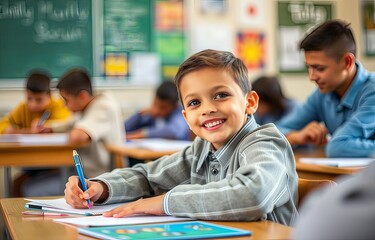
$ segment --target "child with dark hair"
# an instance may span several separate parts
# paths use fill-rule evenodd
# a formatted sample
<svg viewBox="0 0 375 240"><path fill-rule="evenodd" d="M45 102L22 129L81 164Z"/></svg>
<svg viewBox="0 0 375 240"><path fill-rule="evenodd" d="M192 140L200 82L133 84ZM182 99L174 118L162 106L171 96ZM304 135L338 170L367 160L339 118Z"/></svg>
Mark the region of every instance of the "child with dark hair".
<svg viewBox="0 0 375 240"><path fill-rule="evenodd" d="M309 144L322 145L326 144L326 156L331 157L369 157L375 148L375 74L367 71L356 58L356 44L349 24L340 20L332 20L319 25L300 42L300 49L304 50L305 60L310 80L316 83L318 88L310 95L305 103L279 122L277 126L286 136L292 145L300 145ZM330 141L327 134L331 135Z"/></svg>
<svg viewBox="0 0 375 240"><path fill-rule="evenodd" d="M46 71L40 70L32 70L27 78L26 85L26 100L17 106L0 121L0 134L31 133L46 133L66 122L71 116L70 110L66 108L62 99L56 99L51 96L50 85L51 80L50 76ZM48 117L45 122L38 124L43 114Z"/></svg>
<svg viewBox="0 0 375 240"><path fill-rule="evenodd" d="M118 145L122 144L124 133L120 107L110 92L105 92L95 95L93 93L91 81L90 77L84 69L77 68L69 71L59 79L57 86L66 105L71 111L75 113L75 119L66 126L66 130L69 131L69 139L72 144L86 146L76 150L81 155L86 177L93 177L97 175L110 170L110 155L105 148L104 144L114 144ZM37 176L30 180L23 186L24 196L62 195L64 187L59 176Z"/></svg>
<svg viewBox="0 0 375 240"><path fill-rule="evenodd" d="M131 168L117 169L87 181L88 189L84 193L80 188L77 176L70 177L65 190L65 198L67 203L76 208L87 208L87 198L96 204L105 204L138 200L113 209L103 215L107 217L121 217L134 214L145 214L186 216L198 219L215 220L248 221L269 220L291 226L297 215L297 176L292 149L285 137L277 129L272 123L259 127L252 115L256 111L258 104L258 96L251 88L246 67L242 61L229 52L210 50L205 50L191 56L180 67L175 79L183 109L182 113L190 128L197 136L192 144L179 152L145 164L138 164Z"/></svg>
<svg viewBox="0 0 375 240"><path fill-rule="evenodd" d="M297 106L297 102L291 99L285 97L280 85L279 80L276 76L263 76L256 79L252 84L254 92L255 90L259 97L259 105L257 111L254 116L258 124L263 125L269 123L275 123L277 126L277 121L288 114L290 112Z"/></svg>
<svg viewBox="0 0 375 240"><path fill-rule="evenodd" d="M151 106L136 113L130 117L125 121L126 139L149 138L162 138L184 140L190 140L190 130L182 115L182 108L180 104L176 87L174 83L170 81L165 81L157 88L155 97Z"/></svg>
<svg viewBox="0 0 375 240"><path fill-rule="evenodd" d="M17 106L0 121L0 134L28 134L49 133L60 128L68 122L71 117L71 113L68 108L66 108L62 99L57 99L51 96L50 84L51 80L49 73L40 69L35 69L28 74L26 82L26 100L22 102ZM23 184L32 176L39 174L43 174L52 172L56 173L56 169L46 168L23 168L21 174L16 177L13 181L12 188L12 196L15 197L23 196L21 189ZM44 119L41 121L42 115Z"/></svg>

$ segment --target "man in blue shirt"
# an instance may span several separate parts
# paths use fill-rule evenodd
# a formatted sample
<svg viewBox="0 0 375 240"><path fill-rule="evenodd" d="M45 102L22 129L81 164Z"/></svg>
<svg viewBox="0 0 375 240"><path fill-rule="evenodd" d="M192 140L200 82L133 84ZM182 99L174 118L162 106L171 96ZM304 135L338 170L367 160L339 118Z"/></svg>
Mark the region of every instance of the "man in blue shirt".
<svg viewBox="0 0 375 240"><path fill-rule="evenodd" d="M125 122L126 137L127 139L150 138L162 138L182 140L190 140L190 130L182 114L182 108L179 102L178 92L174 83L170 81L165 81L158 87L151 107L140 111L128 118Z"/></svg>
<svg viewBox="0 0 375 240"><path fill-rule="evenodd" d="M349 24L339 20L332 20L324 23L307 35L300 44L300 49L304 50L305 60L310 80L316 83L318 87L308 98L304 104L293 111L290 115L278 122L278 126L292 145L302 145L311 143L318 145L326 144L326 156L331 157L368 157L375 151L375 74L367 72L356 58L356 44ZM331 138L326 137L330 134Z"/></svg>

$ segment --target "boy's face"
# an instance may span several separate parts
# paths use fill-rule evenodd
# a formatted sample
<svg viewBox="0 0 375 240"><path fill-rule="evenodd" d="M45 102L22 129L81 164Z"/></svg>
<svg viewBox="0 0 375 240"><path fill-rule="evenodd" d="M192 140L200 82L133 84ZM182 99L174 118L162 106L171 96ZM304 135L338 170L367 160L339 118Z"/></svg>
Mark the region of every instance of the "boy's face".
<svg viewBox="0 0 375 240"><path fill-rule="evenodd" d="M351 79L348 79L348 72L347 67L345 63L344 57L338 62L331 57L327 56L323 50L321 51L305 51L305 63L308 68L309 76L310 80L315 82L319 89L321 93L328 93L334 91L338 92L342 96L345 92L350 84Z"/></svg>
<svg viewBox="0 0 375 240"><path fill-rule="evenodd" d="M176 104L172 104L172 103L166 100L163 100L157 97L155 97L153 101L151 109L151 113L152 117L157 118L164 118L170 115L176 108Z"/></svg>
<svg viewBox="0 0 375 240"><path fill-rule="evenodd" d="M83 110L84 108L83 101L81 100L80 95L75 96L75 95L70 94L63 90L60 90L60 94L62 98L63 98L68 109L73 112L79 112Z"/></svg>
<svg viewBox="0 0 375 240"><path fill-rule="evenodd" d="M26 92L26 104L29 111L33 113L41 113L45 111L47 107L50 103L51 99L51 97L49 93L43 92L38 93L28 90Z"/></svg>
<svg viewBox="0 0 375 240"><path fill-rule="evenodd" d="M184 108L182 112L191 130L198 136L212 143L215 149L219 149L222 146L233 136L239 131L246 121L248 114L252 114L256 111L258 103L258 96L253 90L245 96L238 84L234 80L230 73L224 70L212 68L205 68L203 69L191 72L185 75L180 83L180 93Z"/></svg>

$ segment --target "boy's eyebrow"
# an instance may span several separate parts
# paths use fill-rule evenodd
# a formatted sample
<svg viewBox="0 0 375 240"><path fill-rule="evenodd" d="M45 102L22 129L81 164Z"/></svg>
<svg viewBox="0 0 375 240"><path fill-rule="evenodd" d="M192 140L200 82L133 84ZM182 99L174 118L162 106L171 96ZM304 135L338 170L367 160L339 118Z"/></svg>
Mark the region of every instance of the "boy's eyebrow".
<svg viewBox="0 0 375 240"><path fill-rule="evenodd" d="M306 67L311 67L313 68L322 67L326 65L316 64L309 64L305 63Z"/></svg>
<svg viewBox="0 0 375 240"><path fill-rule="evenodd" d="M226 88L228 89L227 85L216 85L218 86L214 86L210 88L207 88L208 91L216 91L222 88ZM188 98L196 95L196 93L191 93L187 95L186 95L184 99L185 100Z"/></svg>

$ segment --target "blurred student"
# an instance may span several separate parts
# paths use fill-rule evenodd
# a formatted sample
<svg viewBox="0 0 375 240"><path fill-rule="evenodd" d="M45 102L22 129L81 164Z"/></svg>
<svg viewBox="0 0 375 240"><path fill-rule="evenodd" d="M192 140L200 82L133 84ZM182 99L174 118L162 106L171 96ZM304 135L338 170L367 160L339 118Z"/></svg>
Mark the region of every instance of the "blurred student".
<svg viewBox="0 0 375 240"><path fill-rule="evenodd" d="M20 103L0 121L0 133L3 134L32 133L43 133L50 132L50 130L63 124L72 116L68 108L66 108L62 99L56 99L51 96L50 85L51 79L49 74L42 70L34 70L27 76L26 87L26 100ZM43 121L40 120L44 114Z"/></svg>
<svg viewBox="0 0 375 240"><path fill-rule="evenodd" d="M124 133L120 107L110 92L104 92L100 94L94 95L93 92L91 80L87 72L79 68L69 71L59 79L57 87L68 108L75 113L76 117L67 128L69 131L69 138L72 144L85 146L76 150L80 155L84 167L85 175L89 178L110 170L110 155L105 149L104 144L122 144ZM42 175L31 178L23 187L24 196L60 195L63 194L63 188L60 176Z"/></svg>
<svg viewBox="0 0 375 240"><path fill-rule="evenodd" d="M356 44L351 30L348 23L340 20L332 20L323 23L305 37L300 44L300 49L304 50L305 60L310 80L316 83L317 88L309 97L304 105L298 108L279 122L278 126L292 145L301 145L310 143L320 145L328 143L326 147L326 156L331 157L367 157L375 150L375 74L367 71L356 58ZM331 138L328 142L327 133L331 134Z"/></svg>
<svg viewBox="0 0 375 240"><path fill-rule="evenodd" d="M174 83L170 81L165 81L157 88L155 97L151 106L136 113L127 119L125 122L126 139L151 138L162 138L182 140L190 140L190 130L183 117L182 112L182 108L180 104L176 87Z"/></svg>
<svg viewBox="0 0 375 240"><path fill-rule="evenodd" d="M334 188L330 187L319 190L310 196L304 204L302 205L300 215L296 222L295 231L293 235L293 239L298 240L310 240L323 239L336 240L349 239L362 240L375 239L375 181L375 162L356 175L344 178L338 181L338 186Z"/></svg>
<svg viewBox="0 0 375 240"><path fill-rule="evenodd" d="M284 96L279 80L276 76L263 76L256 79L252 84L254 92L255 90L259 97L259 104L258 109L254 116L258 124L263 125L269 123L275 123L283 117L289 113L297 106L297 102Z"/></svg>
<svg viewBox="0 0 375 240"><path fill-rule="evenodd" d="M244 221L270 220L290 226L297 214L296 206L297 190L297 177L292 149L288 142L272 123L259 127L252 115L256 111L258 104L258 96L251 88L247 69L242 61L229 52L205 50L191 56L179 68L175 80L183 107L183 115L192 130L197 136L191 146L170 156L165 156L155 161L144 164L139 164L131 168L118 169L87 181L88 190L84 193L79 186L77 176L70 177L65 190L65 198L68 204L76 208L87 208L86 199L91 199L95 204L99 203L106 204L140 199L109 211L104 216L121 217L133 214L144 214L186 216L198 219Z"/></svg>
<svg viewBox="0 0 375 240"><path fill-rule="evenodd" d="M49 73L43 70L32 70L27 76L25 92L26 96L26 100L20 103L0 121L0 134L27 134L50 133L53 129L57 129L66 123L71 117L71 113L68 108L66 108L62 99L57 99L51 96L50 84L51 80ZM22 168L21 173L13 180L12 187L12 196L17 197L22 196L21 191L21 187L24 182L35 174L56 172L58 169L50 168Z"/></svg>

